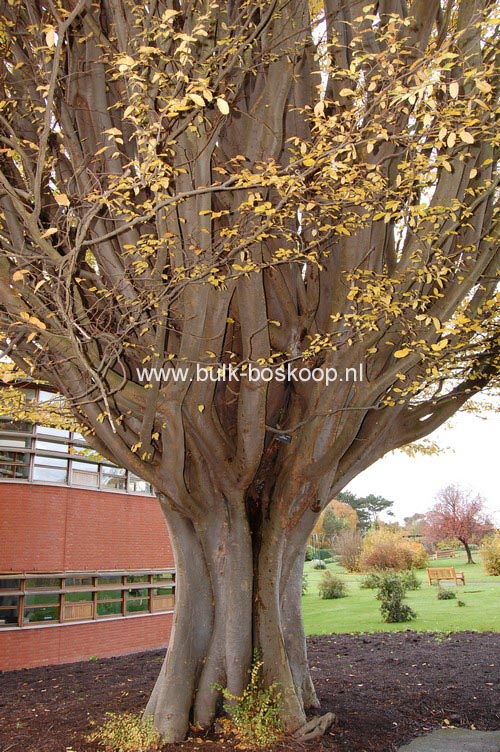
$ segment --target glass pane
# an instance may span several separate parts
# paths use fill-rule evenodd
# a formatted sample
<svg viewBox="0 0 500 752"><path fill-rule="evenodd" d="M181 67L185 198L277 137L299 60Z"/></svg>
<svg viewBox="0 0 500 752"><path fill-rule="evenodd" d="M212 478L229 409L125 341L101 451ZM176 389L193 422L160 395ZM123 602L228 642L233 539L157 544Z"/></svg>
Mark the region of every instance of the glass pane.
<svg viewBox="0 0 500 752"><path fill-rule="evenodd" d="M69 438L70 434L69 430L42 426L38 426L36 430L36 435L39 437L46 436L50 437L63 438Z"/></svg>
<svg viewBox="0 0 500 752"><path fill-rule="evenodd" d="M38 481L43 481L43 480L55 482L65 483L67 479L67 461L59 460L55 460L55 462L62 462L64 466L56 467L51 467L36 465L33 470L33 480ZM47 460L52 458L43 458Z"/></svg>
<svg viewBox="0 0 500 752"><path fill-rule="evenodd" d="M133 493L142 494L152 494L152 489L151 484L141 479L136 476L130 475L129 478L129 492Z"/></svg>
<svg viewBox="0 0 500 752"><path fill-rule="evenodd" d="M161 573L157 574L153 574L153 581L155 582L168 581L173 581L173 573Z"/></svg>
<svg viewBox="0 0 500 752"><path fill-rule="evenodd" d="M52 607L30 608L24 608L24 621L25 623L53 621L59 621L59 606L54 606Z"/></svg>
<svg viewBox="0 0 500 752"><path fill-rule="evenodd" d="M22 421L11 421L4 418L0 418L0 430L3 431L32 432L32 424Z"/></svg>
<svg viewBox="0 0 500 752"><path fill-rule="evenodd" d="M133 600L127 600L126 609L128 613L131 613L147 611L149 610L149 601L146 597L141 599Z"/></svg>
<svg viewBox="0 0 500 752"><path fill-rule="evenodd" d="M34 594L25 596L25 604L30 606L37 605L58 605L58 594L52 593L48 593L46 594Z"/></svg>
<svg viewBox="0 0 500 752"><path fill-rule="evenodd" d="M0 596L0 627L16 625L18 622L18 614L19 596Z"/></svg>
<svg viewBox="0 0 500 752"><path fill-rule="evenodd" d="M110 590L108 591L102 591L98 592L98 600L104 600L102 601L108 600L121 599L121 590Z"/></svg>
<svg viewBox="0 0 500 752"><path fill-rule="evenodd" d="M99 476L98 467L95 465L86 465L86 463L79 463L73 462L71 475L72 483L75 485L80 485L88 487L99 487Z"/></svg>
<svg viewBox="0 0 500 752"><path fill-rule="evenodd" d="M41 577L39 578L30 578L26 580L26 589L41 588L60 589L60 578L51 577Z"/></svg>
<svg viewBox="0 0 500 752"><path fill-rule="evenodd" d="M26 453L9 452L1 451L0 454L0 478L8 479L15 478L28 479L29 471L29 465L30 455Z"/></svg>
<svg viewBox="0 0 500 752"><path fill-rule="evenodd" d="M162 596L169 595L167 596L173 595L174 590L172 589L174 588L156 588L154 589L153 590L153 594L156 596Z"/></svg>
<svg viewBox="0 0 500 752"><path fill-rule="evenodd" d="M20 587L20 579L16 578L12 578L2 577L0 580L0 600L1 598L1 590L18 590ZM1 599L0 604L1 606Z"/></svg>
<svg viewBox="0 0 500 752"><path fill-rule="evenodd" d="M121 615L122 613L122 607L121 602L110 602L106 603L97 603L97 614L102 617L106 616Z"/></svg>
<svg viewBox="0 0 500 752"><path fill-rule="evenodd" d="M65 593L65 602L67 603L72 602L70 603L81 602L88 602L92 601L92 592L76 592L72 593Z"/></svg>
<svg viewBox="0 0 500 752"><path fill-rule="evenodd" d="M23 449L30 448L31 444L31 437L27 436L24 437L16 436L9 437L0 439L0 448L11 449Z"/></svg>
<svg viewBox="0 0 500 752"><path fill-rule="evenodd" d="M112 468L105 467L102 478L102 486L106 488L112 488L122 490L126 490L126 482L125 471L120 469L116 468L116 470L120 470L120 475L117 473L110 476L109 470Z"/></svg>
<svg viewBox="0 0 500 752"><path fill-rule="evenodd" d="M128 596L126 596L132 598L147 597L148 595L148 590L143 588L144 589L136 589L128 590Z"/></svg>
<svg viewBox="0 0 500 752"><path fill-rule="evenodd" d="M122 576L110 575L108 576L102 576L98 578L98 585L111 584L115 585L114 584L118 585L122 583Z"/></svg>
<svg viewBox="0 0 500 752"><path fill-rule="evenodd" d="M37 438L35 445L36 452L37 451L55 452L67 454L69 451L68 444L64 443L42 440Z"/></svg>
<svg viewBox="0 0 500 752"><path fill-rule="evenodd" d="M66 587L85 587L89 586L92 587L92 578L88 577L66 577L65 582Z"/></svg>
<svg viewBox="0 0 500 752"><path fill-rule="evenodd" d="M129 583L134 582L132 583L141 582L149 582L149 575L143 574L139 575L128 575L127 578L127 583Z"/></svg>

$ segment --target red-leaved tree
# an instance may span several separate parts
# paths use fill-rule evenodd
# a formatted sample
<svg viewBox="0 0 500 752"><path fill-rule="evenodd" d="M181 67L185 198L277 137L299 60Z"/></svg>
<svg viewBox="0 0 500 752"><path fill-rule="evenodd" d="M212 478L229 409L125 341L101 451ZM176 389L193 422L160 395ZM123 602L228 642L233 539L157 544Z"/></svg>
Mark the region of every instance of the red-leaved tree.
<svg viewBox="0 0 500 752"><path fill-rule="evenodd" d="M484 510L485 500L480 494L475 495L457 485L451 484L439 491L436 497L438 503L427 513L425 529L426 537L434 543L449 538L458 539L463 545L467 554L467 564L474 563L469 544L479 542L493 527Z"/></svg>

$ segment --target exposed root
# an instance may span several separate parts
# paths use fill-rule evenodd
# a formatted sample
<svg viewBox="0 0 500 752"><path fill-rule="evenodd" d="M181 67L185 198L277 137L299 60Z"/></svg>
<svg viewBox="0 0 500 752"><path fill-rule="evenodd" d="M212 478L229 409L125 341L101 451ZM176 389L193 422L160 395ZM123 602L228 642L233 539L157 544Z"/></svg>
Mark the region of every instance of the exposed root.
<svg viewBox="0 0 500 752"><path fill-rule="evenodd" d="M303 742L309 741L324 735L327 730L336 722L337 718L334 713L329 712L321 716L315 717L300 728L293 734L293 738Z"/></svg>

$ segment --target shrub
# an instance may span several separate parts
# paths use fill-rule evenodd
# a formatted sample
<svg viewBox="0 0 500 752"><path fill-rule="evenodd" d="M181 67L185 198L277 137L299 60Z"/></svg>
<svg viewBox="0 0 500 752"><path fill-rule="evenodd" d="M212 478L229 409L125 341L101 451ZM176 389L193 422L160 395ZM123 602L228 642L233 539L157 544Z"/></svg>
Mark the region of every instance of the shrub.
<svg viewBox="0 0 500 752"><path fill-rule="evenodd" d="M359 558L362 546L362 537L359 532L351 530L345 530L336 537L334 543L334 548L335 552L338 556L339 564L349 572L355 572L359 571Z"/></svg>
<svg viewBox="0 0 500 752"><path fill-rule="evenodd" d="M305 595L308 589L308 578L307 574L303 573L302 578L302 582L301 589L302 595Z"/></svg>
<svg viewBox="0 0 500 752"><path fill-rule="evenodd" d="M280 718L281 702L281 696L275 683L268 687L263 687L262 672L262 662L255 651L249 682L241 697L234 696L225 688L218 686L227 702L224 707L229 717L224 724L229 732L233 733L238 740L240 748L250 747L257 748L271 746L283 736L283 726Z"/></svg>
<svg viewBox="0 0 500 752"><path fill-rule="evenodd" d="M308 545L306 549L305 557L305 561L310 561L314 559L315 551L313 547Z"/></svg>
<svg viewBox="0 0 500 752"><path fill-rule="evenodd" d="M151 716L144 719L139 715L129 712L120 714L116 713L106 713L107 719L102 726L87 737L88 742L97 742L108 752L148 752L161 749L161 739L160 735L153 726L153 720Z"/></svg>
<svg viewBox="0 0 500 752"><path fill-rule="evenodd" d="M455 599L456 597L456 591L450 588L443 588L440 586L438 587L437 596L438 600L442 600Z"/></svg>
<svg viewBox="0 0 500 752"><path fill-rule="evenodd" d="M326 563L320 559L316 559L312 561L312 568L316 570L325 570L326 568Z"/></svg>
<svg viewBox="0 0 500 752"><path fill-rule="evenodd" d="M373 573L369 573L362 578L360 584L360 588L365 589L375 589L379 587L380 581L380 575Z"/></svg>
<svg viewBox="0 0 500 752"><path fill-rule="evenodd" d="M321 549L316 552L316 558L321 560L326 561L332 557L332 549L330 548L323 548L325 549Z"/></svg>
<svg viewBox="0 0 500 752"><path fill-rule="evenodd" d="M414 591L420 589L422 584L421 580L419 580L414 570L402 572L400 576L406 591Z"/></svg>
<svg viewBox="0 0 500 752"><path fill-rule="evenodd" d="M326 571L323 575L318 586L319 596L324 599L335 599L347 596L347 587L345 582L338 576L333 574L329 571Z"/></svg>
<svg viewBox="0 0 500 752"><path fill-rule="evenodd" d="M484 539L480 548L480 552L482 560L486 573L495 576L500 576L500 532L497 532L494 536L490 536Z"/></svg>
<svg viewBox="0 0 500 752"><path fill-rule="evenodd" d="M457 606L460 607L465 607L466 605L466 603L465 602L461 600L457 600Z"/></svg>
<svg viewBox="0 0 500 752"><path fill-rule="evenodd" d="M407 622L415 618L416 614L408 604L403 603L403 601L406 591L400 576L396 574L387 574L380 577L380 584L376 598L381 601L380 609L385 623L396 623Z"/></svg>
<svg viewBox="0 0 500 752"><path fill-rule="evenodd" d="M421 544L403 537L400 532L382 528L368 533L364 540L359 561L359 566L362 571L376 570L380 571L389 570L409 570L413 568L422 568L426 564L428 556L424 548Z"/></svg>

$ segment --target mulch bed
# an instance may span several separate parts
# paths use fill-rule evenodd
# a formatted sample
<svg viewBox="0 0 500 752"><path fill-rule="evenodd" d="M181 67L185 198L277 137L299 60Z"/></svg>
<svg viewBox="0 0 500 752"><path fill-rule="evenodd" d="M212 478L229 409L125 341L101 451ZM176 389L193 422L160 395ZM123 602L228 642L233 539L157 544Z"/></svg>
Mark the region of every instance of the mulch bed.
<svg viewBox="0 0 500 752"><path fill-rule="evenodd" d="M286 741L277 748L281 752L392 752L400 745L434 728L444 725L472 727L483 730L500 729L500 634L463 632L448 635L408 632L322 636L309 639L309 654L312 672L323 712L334 711L339 719L338 726L319 741L303 744ZM0 674L0 751L5 752L65 752L69 748L75 752L93 752L98 748L84 739L92 729L91 721L100 723L106 711L141 711L152 688L162 660L160 651L128 656ZM229 752L235 745L212 738L164 747L171 752Z"/></svg>

